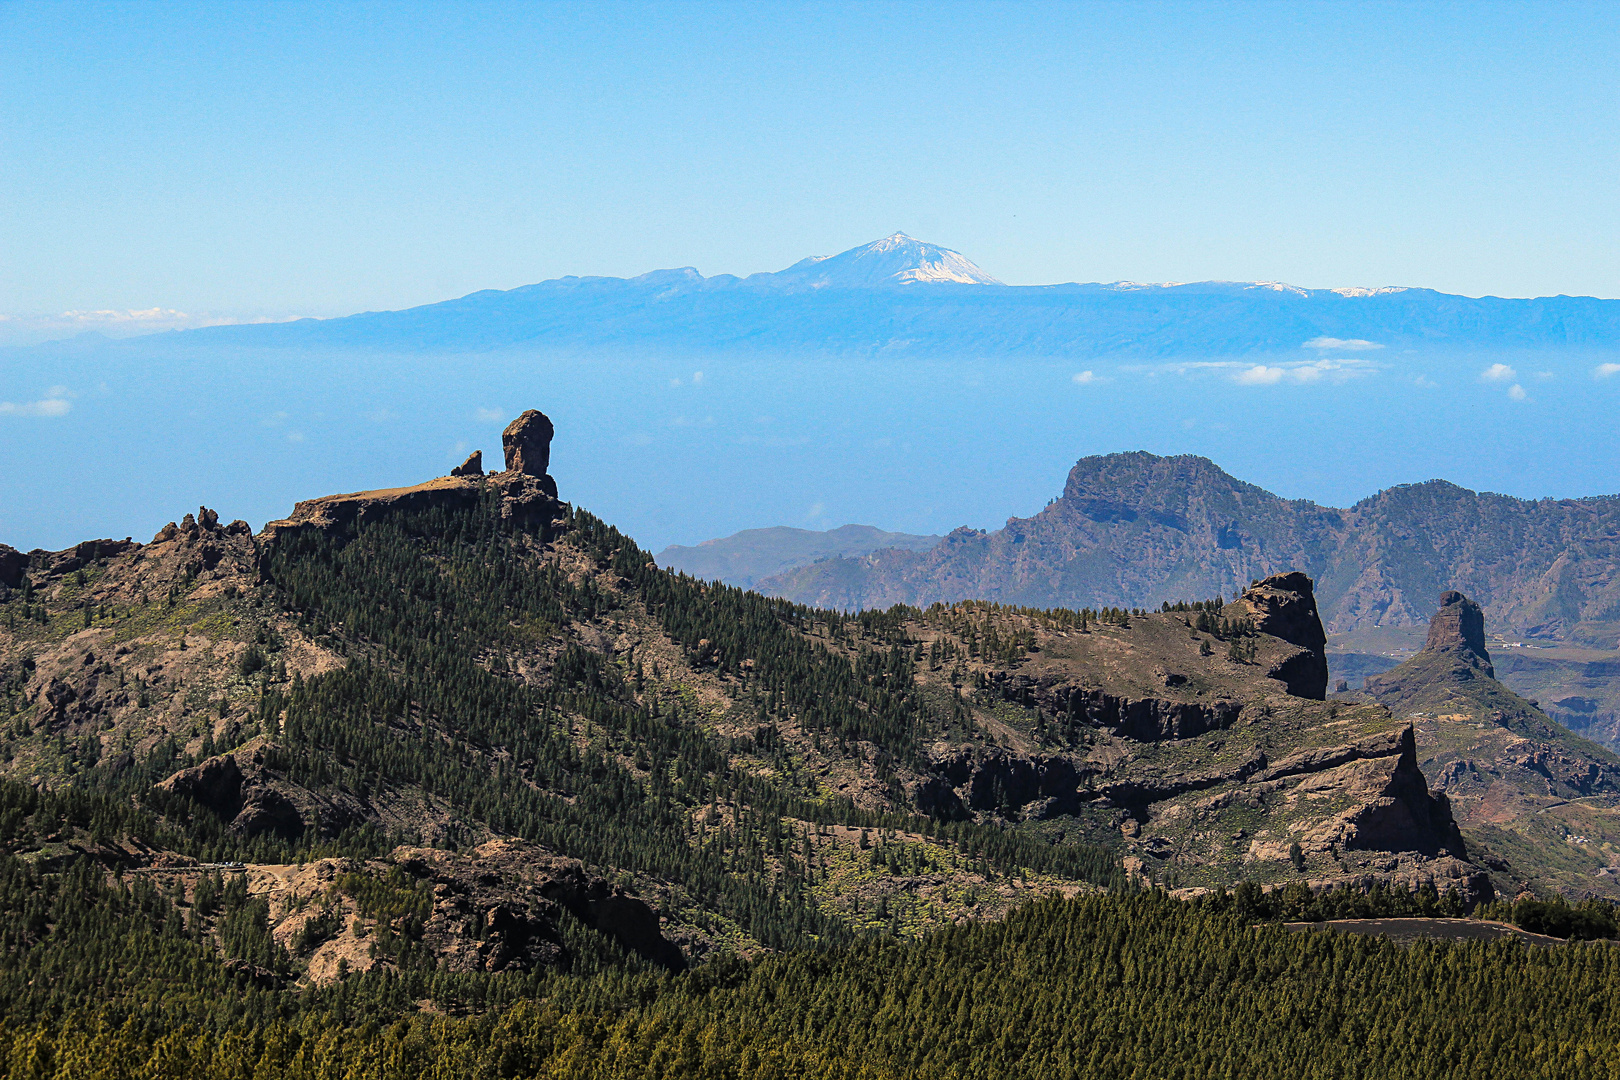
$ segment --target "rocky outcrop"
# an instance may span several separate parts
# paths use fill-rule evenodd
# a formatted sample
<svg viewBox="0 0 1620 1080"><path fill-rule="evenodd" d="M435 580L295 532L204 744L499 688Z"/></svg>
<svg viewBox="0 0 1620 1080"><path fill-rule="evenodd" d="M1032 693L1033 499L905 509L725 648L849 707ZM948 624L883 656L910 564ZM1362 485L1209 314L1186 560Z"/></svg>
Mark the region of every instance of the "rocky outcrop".
<svg viewBox="0 0 1620 1080"><path fill-rule="evenodd" d="M982 751L964 748L935 761L932 775L918 784L912 798L920 810L948 820L966 820L976 811L988 811L1039 819L1078 812L1082 784L1101 773L1097 767L1062 756L1038 755L1026 758L998 748Z"/></svg>
<svg viewBox="0 0 1620 1080"><path fill-rule="evenodd" d="M349 797L325 798L293 783L270 765L276 750L273 744L262 743L214 757L169 776L157 786L173 795L187 797L225 822L230 830L248 837L269 834L288 840L299 839L309 828L324 836L335 836L345 828L371 816L366 807Z"/></svg>
<svg viewBox="0 0 1620 1080"><path fill-rule="evenodd" d="M1431 792L1417 760L1413 729L1408 725L1392 738L1386 736L1376 745L1365 745L1360 749L1376 751L1386 745L1392 753L1368 753L1345 766L1350 782L1343 789L1361 803L1342 817L1345 827L1342 838L1349 848L1391 851L1413 851L1432 856L1442 854L1465 860L1466 848L1444 791ZM1393 770L1382 764L1391 757L1395 759ZM1357 766L1364 762L1372 767Z"/></svg>
<svg viewBox="0 0 1620 1080"><path fill-rule="evenodd" d="M1495 671L1485 644L1484 619L1481 607L1458 591L1448 590L1440 595L1440 608L1431 621L1425 647L1414 657L1384 674L1366 677L1363 686L1365 691L1394 708L1407 707L1477 680L1490 680L1494 685Z"/></svg>
<svg viewBox="0 0 1620 1080"><path fill-rule="evenodd" d="M123 541L108 539L86 540L72 547L59 552L34 551L22 557L28 572L48 578L59 578L90 566L100 561L111 559L141 547L126 537ZM0 553L0 563L5 560Z"/></svg>
<svg viewBox="0 0 1620 1080"><path fill-rule="evenodd" d="M554 434L553 424L544 413L532 409L524 412L507 426L502 435L506 470L536 477L546 476L549 466L550 444Z"/></svg>
<svg viewBox="0 0 1620 1080"><path fill-rule="evenodd" d="M1425 650L1458 652L1477 660L1485 675L1494 678L1495 672L1486 646L1484 614L1479 605L1456 590L1447 590L1440 595L1440 609L1431 620L1425 646Z"/></svg>
<svg viewBox="0 0 1620 1080"><path fill-rule="evenodd" d="M1227 699L1180 701L1154 697L1139 697L1110 691L1099 686L1074 683L1049 676L1032 676L1017 672L994 670L985 673L985 686L1005 700L1034 706L1052 713L1069 716L1082 723L1137 742L1155 742L1171 739L1185 739L1231 726L1241 713L1242 703ZM1161 679L1173 688L1185 682L1185 676L1168 672Z"/></svg>
<svg viewBox="0 0 1620 1080"><path fill-rule="evenodd" d="M8 588L20 588L29 562L28 556L7 545L0 544L0 586Z"/></svg>
<svg viewBox="0 0 1620 1080"><path fill-rule="evenodd" d="M532 970L541 966L569 966L561 925L563 912L620 945L624 950L673 972L687 966L682 951L662 935L659 916L648 904L588 870L580 863L518 839L497 839L464 854L421 848L396 849L393 860L412 876L432 883L433 909L425 924L423 942L442 957L451 970Z"/></svg>
<svg viewBox="0 0 1620 1080"><path fill-rule="evenodd" d="M1257 632L1270 635L1297 646L1299 651L1274 664L1266 675L1284 683L1291 695L1325 700L1329 676L1326 654L1326 636L1318 612L1311 579L1300 571L1291 571L1270 576L1254 584L1227 606L1223 614L1228 618L1240 618L1252 621Z"/></svg>
<svg viewBox="0 0 1620 1080"><path fill-rule="evenodd" d="M405 487L333 495L298 502L288 518L267 523L264 535L269 542L286 532L308 527L329 531L349 531L364 523L404 513L412 513L437 508L472 509L494 493L501 516L542 537L550 536L568 509L558 501L555 480L545 473L553 427L543 413L530 409L511 424L503 435L508 469L503 473L484 475L480 450L447 476Z"/></svg>
<svg viewBox="0 0 1620 1080"><path fill-rule="evenodd" d="M284 532L307 527L328 531L347 532L365 523L389 517L402 512L417 512L439 507L470 509L481 501L484 489L482 479L477 477L446 477L411 486L326 496L297 502L288 518L267 523L264 532L266 539L273 542Z"/></svg>

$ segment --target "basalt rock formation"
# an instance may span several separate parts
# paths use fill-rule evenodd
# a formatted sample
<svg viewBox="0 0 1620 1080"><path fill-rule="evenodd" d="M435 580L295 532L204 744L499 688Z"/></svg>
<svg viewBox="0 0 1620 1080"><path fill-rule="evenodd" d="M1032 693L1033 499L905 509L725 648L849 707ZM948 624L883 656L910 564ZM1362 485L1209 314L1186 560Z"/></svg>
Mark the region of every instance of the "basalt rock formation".
<svg viewBox="0 0 1620 1080"><path fill-rule="evenodd" d="M28 565L28 556L7 545L0 544L0 587L17 588L22 585L24 575Z"/></svg>
<svg viewBox="0 0 1620 1080"><path fill-rule="evenodd" d="M373 809L348 794L334 799L319 796L289 781L272 764L276 751L274 744L262 742L245 746L229 754L216 756L174 774L157 785L163 790L188 797L220 818L231 831L250 837L269 834L288 840L300 839L308 828L325 837L337 836L345 828L375 817Z"/></svg>
<svg viewBox="0 0 1620 1080"><path fill-rule="evenodd" d="M1257 583L1220 612L1221 638L1194 611L1139 614L1086 628L981 605L918 615L905 634L940 665L928 665L920 678L977 687L971 698L990 736L982 743L935 744L928 768L907 787L914 806L943 820L1003 820L1092 835L1104 829L1118 837L1144 877L1173 887L1209 886L1223 879L1283 880L1303 873L1317 885L1372 879L1456 890L1466 899L1483 899L1493 891L1486 871L1472 861L1443 792L1432 792L1417 760L1412 725L1376 705L1343 706L1325 701L1324 638L1308 577L1286 573ZM952 666L942 660L965 652L969 659ZM1000 642L1023 642L1011 655Z"/></svg>
<svg viewBox="0 0 1620 1080"><path fill-rule="evenodd" d="M540 845L502 837L459 852L410 846L398 847L381 859L323 858L298 867L256 866L242 868L252 892L267 899L270 930L279 944L298 955L314 985L327 985L349 973L385 969L389 960L374 944L380 931L395 935L401 931L359 899L374 890L414 898L419 902L419 925L410 929L416 945L444 970L453 973L571 970L579 959L571 947L567 923L600 935L609 950L616 947L669 971L684 970L687 958L662 932L658 912L574 859L565 858ZM181 865L163 875L181 884L198 876Z"/></svg>
<svg viewBox="0 0 1620 1080"><path fill-rule="evenodd" d="M527 970L566 963L560 923L564 911L589 928L607 936L627 951L673 972L685 969L686 961L679 949L662 935L657 911L570 859L562 858L538 845L500 838L464 854L421 848L395 850L393 859L409 876L432 882L434 903L423 940L444 958L450 970Z"/></svg>
<svg viewBox="0 0 1620 1080"><path fill-rule="evenodd" d="M1268 672L1268 677L1283 681L1292 695L1325 699L1329 672L1326 656L1326 636L1318 613L1311 579L1300 571L1291 571L1270 576L1246 589L1223 613L1226 617L1251 620L1257 631L1300 647L1300 651L1278 662Z"/></svg>
<svg viewBox="0 0 1620 1080"><path fill-rule="evenodd" d="M1406 702L1444 691L1451 686L1482 678L1494 681L1495 673L1485 642L1484 618L1480 606L1458 591L1446 590L1440 595L1440 608L1431 621L1424 649L1415 657L1391 671L1364 679L1364 691L1382 700Z"/></svg>
<svg viewBox="0 0 1620 1080"><path fill-rule="evenodd" d="M1455 651L1478 663L1487 676L1494 678L1495 674L1486 645L1484 615L1479 605L1456 590L1447 590L1440 595L1440 608L1430 623L1425 649L1436 651Z"/></svg>
<svg viewBox="0 0 1620 1080"><path fill-rule="evenodd" d="M1397 668L1365 680L1363 694L1347 694L1345 699L1372 698L1413 723L1421 766L1437 788L1444 790L1465 832L1485 844L1481 858L1489 864L1506 856L1514 871L1494 867L1500 890L1515 892L1533 877L1568 890L1620 895L1620 884L1611 865L1620 846L1620 757L1554 723L1535 702L1524 699L1497 680L1485 642L1485 626L1480 607L1456 590L1444 591L1424 649Z"/></svg>
<svg viewBox="0 0 1620 1080"><path fill-rule="evenodd" d="M506 470L538 477L546 476L549 466L550 444L554 434L553 424L544 413L532 409L526 411L509 424L502 434Z"/></svg>
<svg viewBox="0 0 1620 1080"><path fill-rule="evenodd" d="M488 476L483 473L481 451L474 453L450 475L410 486L327 496L298 502L287 519L267 523L265 533L270 539L287 530L310 527L326 530L348 529L401 512L414 512L436 507L452 510L470 510L492 494L498 498L501 517L519 522L537 535L545 537L567 508L558 501L556 481L545 472L553 429L548 417L536 410L528 410L511 423L503 434L508 470Z"/></svg>

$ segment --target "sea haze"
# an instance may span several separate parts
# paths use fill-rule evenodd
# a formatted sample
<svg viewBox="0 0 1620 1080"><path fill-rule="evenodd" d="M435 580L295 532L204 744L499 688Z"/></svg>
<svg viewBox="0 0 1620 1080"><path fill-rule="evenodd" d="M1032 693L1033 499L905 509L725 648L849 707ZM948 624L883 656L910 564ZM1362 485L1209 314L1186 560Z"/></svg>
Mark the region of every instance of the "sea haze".
<svg viewBox="0 0 1620 1080"><path fill-rule="evenodd" d="M0 542L54 549L108 531L144 538L200 500L259 526L311 492L361 490L442 474L474 448L498 458L501 423L525 407L543 407L559 427L553 459L564 497L607 517L653 550L772 524L823 530L852 520L916 535L986 527L1040 510L1080 456L1127 449L1200 454L1282 496L1345 506L1387 485L1436 478L1525 497L1587 495L1620 491L1613 416L1620 399L1620 301L1559 297L1530 300L1471 299L1419 289L1301 290L1273 283L1005 286L960 254L897 235L828 259L808 259L778 274L706 277L687 268L627 279L569 278L417 308L331 320L202 329L117 341L89 337L0 351Z"/></svg>

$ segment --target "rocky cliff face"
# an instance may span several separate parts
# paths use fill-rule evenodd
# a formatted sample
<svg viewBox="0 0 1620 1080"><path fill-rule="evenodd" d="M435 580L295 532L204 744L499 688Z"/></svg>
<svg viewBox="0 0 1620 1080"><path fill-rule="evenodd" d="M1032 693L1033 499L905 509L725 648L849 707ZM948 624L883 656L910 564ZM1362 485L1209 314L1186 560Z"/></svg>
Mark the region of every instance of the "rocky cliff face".
<svg viewBox="0 0 1620 1080"><path fill-rule="evenodd" d="M1456 652L1476 663L1487 676L1494 678L1495 674L1486 645L1484 615L1479 605L1459 592L1449 589L1440 595L1440 608L1431 621L1424 649L1435 652Z"/></svg>
<svg viewBox="0 0 1620 1080"><path fill-rule="evenodd" d="M1427 701L1438 695L1449 694L1456 687L1478 679L1494 680L1495 674L1485 642L1484 617L1479 605L1456 590L1446 590L1440 594L1440 609L1432 618L1424 649L1409 661L1381 675L1368 676L1364 681L1364 691L1396 707Z"/></svg>
<svg viewBox="0 0 1620 1080"><path fill-rule="evenodd" d="M576 861L521 840L497 839L462 852L400 846L385 859L325 858L299 866L253 865L242 868L252 892L268 901L271 932L304 965L309 983L327 985L353 973L393 968L396 958L382 944L406 941L448 972L572 970L581 959L576 950L599 935L598 949L620 949L665 970L682 971L687 963L679 948L662 934L658 912ZM169 863L158 875L167 884L192 897L202 873L182 860ZM366 902L380 892L415 914L383 916Z"/></svg>
<svg viewBox="0 0 1620 1080"><path fill-rule="evenodd" d="M1613 646L1620 637L1620 498L1528 501L1468 490L1440 481L1391 488L1343 510L1283 499L1231 477L1204 458L1127 453L1081 459L1071 471L1061 498L1033 518L1014 518L994 533L960 529L929 552L881 551L859 559L830 559L759 581L761 590L802 602L847 608L880 608L903 602L918 605L975 598L1033 606L1142 606L1237 593L1253 580L1289 570L1302 570L1314 580L1323 620L1330 632L1427 622L1431 598L1443 588L1458 587L1479 599L1493 621L1524 635Z"/></svg>
<svg viewBox="0 0 1620 1080"><path fill-rule="evenodd" d="M1481 843L1481 859L1492 866L1500 889L1517 892L1533 877L1572 891L1620 895L1615 867L1620 865L1620 757L1554 723L1540 708L1497 681L1485 641L1485 623L1479 606L1456 590L1444 591L1423 651L1385 674L1366 678L1364 694L1346 695L1347 699L1373 698L1414 724L1419 764L1434 784L1445 792L1464 830Z"/></svg>
<svg viewBox="0 0 1620 1080"><path fill-rule="evenodd" d="M300 528L347 529L397 513L434 508L465 510L478 506L484 499L495 499L502 517L518 522L542 538L554 533L557 521L566 513L566 505L558 501L556 481L546 472L553 429L550 419L537 410L527 410L503 431L506 471L486 476L482 469L482 451L475 452L449 476L406 487L328 496L297 503L287 519L267 523L265 534L271 539L283 532Z"/></svg>
<svg viewBox="0 0 1620 1080"><path fill-rule="evenodd" d="M979 606L919 617L909 632L930 655L953 656L962 645L1028 634L1019 657L926 668L921 679L978 688L970 698L984 726L985 740L935 746L930 765L907 789L915 805L938 817L1037 823L1054 832L1117 835L1142 876L1176 888L1243 879L1271 881L1304 876L1318 885L1367 879L1434 884L1478 899L1491 891L1484 870L1473 863L1443 794L1432 792L1418 764L1411 727L1375 704L1348 708L1322 700L1326 674L1323 631L1312 601L1312 583L1301 575L1280 575L1253 585L1221 613L1234 630L1225 639L1197 630L1190 613L1160 612L1088 627L1043 625L1041 616Z"/></svg>
<svg viewBox="0 0 1620 1080"><path fill-rule="evenodd" d="M1298 646L1298 652L1281 660L1267 673L1269 677L1283 681L1291 694L1320 700L1326 697L1328 670L1326 655L1326 636L1317 609L1312 581L1303 573L1293 571L1268 577L1245 590L1223 613L1225 617L1250 621L1258 632Z"/></svg>
<svg viewBox="0 0 1620 1080"><path fill-rule="evenodd" d="M536 477L546 477L550 458L550 444L554 436L554 428L548 417L537 410L527 410L512 422L503 432L502 438L506 470Z"/></svg>
<svg viewBox="0 0 1620 1080"><path fill-rule="evenodd" d="M272 742L256 739L231 753L212 757L192 767L178 771L157 785L161 790L188 798L226 823L229 830L248 837L270 834L287 840L301 839L308 830L326 838L337 837L345 828L378 819L376 808L346 792L334 797L322 797L288 780L276 766L279 748Z"/></svg>

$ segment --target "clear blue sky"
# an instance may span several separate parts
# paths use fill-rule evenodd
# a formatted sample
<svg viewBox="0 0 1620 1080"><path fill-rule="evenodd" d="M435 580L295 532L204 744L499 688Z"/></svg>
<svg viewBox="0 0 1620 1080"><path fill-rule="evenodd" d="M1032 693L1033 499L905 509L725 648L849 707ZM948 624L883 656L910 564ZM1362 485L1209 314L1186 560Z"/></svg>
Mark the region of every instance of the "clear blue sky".
<svg viewBox="0 0 1620 1080"><path fill-rule="evenodd" d="M0 2L0 315L158 307L232 314L333 314L410 305L572 273L625 275L690 263L706 273L776 270L806 255L836 251L899 230L963 251L1005 281L1263 279L1313 286L1414 284L1472 295L1620 294L1620 6L1571 4L854 5L48 4Z"/></svg>

